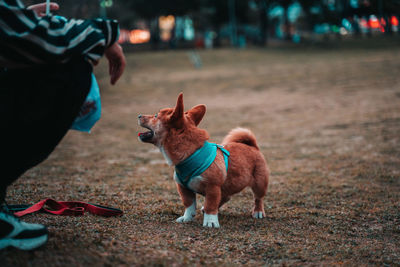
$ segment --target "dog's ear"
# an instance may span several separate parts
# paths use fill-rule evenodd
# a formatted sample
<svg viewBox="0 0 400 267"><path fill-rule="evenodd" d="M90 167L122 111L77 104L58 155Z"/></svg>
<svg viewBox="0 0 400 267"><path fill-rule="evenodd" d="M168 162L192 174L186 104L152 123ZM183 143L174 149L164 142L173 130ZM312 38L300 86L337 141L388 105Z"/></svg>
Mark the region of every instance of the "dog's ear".
<svg viewBox="0 0 400 267"><path fill-rule="evenodd" d="M196 126L200 123L205 114L206 110L206 106L204 105L197 105L187 112L188 117L194 122Z"/></svg>
<svg viewBox="0 0 400 267"><path fill-rule="evenodd" d="M176 106L170 118L171 122L178 128L182 127L183 126L184 114L183 95L183 93L180 93L177 100Z"/></svg>

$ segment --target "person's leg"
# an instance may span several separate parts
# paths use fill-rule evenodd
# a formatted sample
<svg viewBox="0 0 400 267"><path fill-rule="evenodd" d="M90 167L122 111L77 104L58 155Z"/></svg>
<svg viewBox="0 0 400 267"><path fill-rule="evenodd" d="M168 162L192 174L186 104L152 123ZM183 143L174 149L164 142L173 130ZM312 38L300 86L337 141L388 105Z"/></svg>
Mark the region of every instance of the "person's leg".
<svg viewBox="0 0 400 267"><path fill-rule="evenodd" d="M78 113L90 89L92 66L83 60L61 65L47 66L39 66L32 69L8 71L6 75L0 78L1 85L0 96L0 137L0 145L4 158L2 162L4 166L0 173L1 189L10 184L26 171L46 159L70 128Z"/></svg>
<svg viewBox="0 0 400 267"><path fill-rule="evenodd" d="M40 66L33 68L21 70L13 70L0 73L0 137L1 157L0 161L2 166L0 170L0 206L4 200L7 187L26 171L45 160L69 130L79 111L90 89L92 66L85 61L79 60L68 64L49 66ZM23 223L7 215L4 211L0 210L0 222L3 226L3 230L8 228L12 230L0 232L0 248L10 245L16 246L22 249L30 249L47 240L47 231L44 226ZM21 241L21 232L23 237L30 236L30 242ZM27 236L26 231L30 232ZM36 235L35 239L31 238Z"/></svg>

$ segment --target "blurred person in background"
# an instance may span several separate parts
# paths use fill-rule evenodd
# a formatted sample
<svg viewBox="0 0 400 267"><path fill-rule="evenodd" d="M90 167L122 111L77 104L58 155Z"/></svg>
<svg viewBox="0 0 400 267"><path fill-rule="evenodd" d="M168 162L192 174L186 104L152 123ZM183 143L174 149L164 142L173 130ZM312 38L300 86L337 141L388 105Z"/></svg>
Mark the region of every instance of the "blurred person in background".
<svg viewBox="0 0 400 267"><path fill-rule="evenodd" d="M122 49L118 43L119 27L117 21L104 19L84 20L67 19L59 16L46 15L46 3L34 5L27 8L18 0L0 0L0 142L1 152L0 167L0 249L11 246L26 250L34 249L46 243L48 236L47 228L39 224L25 223L14 217L5 204L6 188L26 171L40 163L48 157L70 128L77 115L90 89L92 69L104 54L108 61L111 84L115 84L122 74L126 64ZM50 11L59 10L58 4L50 3Z"/></svg>

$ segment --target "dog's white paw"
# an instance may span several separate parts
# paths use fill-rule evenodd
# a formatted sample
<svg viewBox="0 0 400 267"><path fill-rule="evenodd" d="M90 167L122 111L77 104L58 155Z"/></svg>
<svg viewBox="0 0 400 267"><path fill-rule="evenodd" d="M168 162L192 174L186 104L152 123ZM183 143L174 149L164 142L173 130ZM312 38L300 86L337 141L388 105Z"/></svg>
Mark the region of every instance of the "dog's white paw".
<svg viewBox="0 0 400 267"><path fill-rule="evenodd" d="M204 213L203 226L205 227L214 228L218 228L220 227L218 219L218 215L216 213L215 215L211 214Z"/></svg>
<svg viewBox="0 0 400 267"><path fill-rule="evenodd" d="M253 212L252 217L257 219L261 219L265 217L267 217L262 213L264 212L258 211L257 212Z"/></svg>
<svg viewBox="0 0 400 267"><path fill-rule="evenodd" d="M184 223L189 222L194 220L195 215L189 216L185 216L185 215L180 217L175 221L179 223Z"/></svg>
<svg viewBox="0 0 400 267"><path fill-rule="evenodd" d="M185 209L184 215L180 217L175 222L182 223L193 221L196 214L196 203L195 201L192 205Z"/></svg>

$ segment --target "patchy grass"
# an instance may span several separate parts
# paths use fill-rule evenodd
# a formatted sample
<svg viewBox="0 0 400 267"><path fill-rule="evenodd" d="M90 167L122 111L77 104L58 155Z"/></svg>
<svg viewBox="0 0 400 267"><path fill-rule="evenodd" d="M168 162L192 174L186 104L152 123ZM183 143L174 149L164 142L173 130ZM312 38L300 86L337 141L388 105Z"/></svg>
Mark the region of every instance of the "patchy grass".
<svg viewBox="0 0 400 267"><path fill-rule="evenodd" d="M33 203L48 197L60 200L79 200L122 208L126 214L117 218L105 218L88 215L77 217L66 217L38 214L26 216L23 220L46 224L50 232L49 244L33 252L24 252L8 249L0 252L1 266L28 265L38 266L55 265L136 265L151 266L174 265L325 265L396 265L400 264L400 61L400 51L397 46L369 49L307 50L293 49L200 51L203 69L193 69L186 51L128 54L128 65L125 75L116 87L108 87L105 63L95 71L102 86L103 116L90 135L71 131L47 161L29 171L8 189L8 203ZM161 108L173 106L180 90L184 92L186 108L204 102L208 109L201 126L209 131L213 141L219 142L232 127L241 126L252 129L272 171L269 190L265 201L267 218L261 220L251 219L252 195L250 190L245 190L232 198L220 212L221 229L205 229L201 226L202 216L199 212L194 223L178 224L174 221L184 210L171 177L173 170L164 163L161 153L151 145L139 143L136 137L139 128L135 119L139 113L154 113Z"/></svg>

